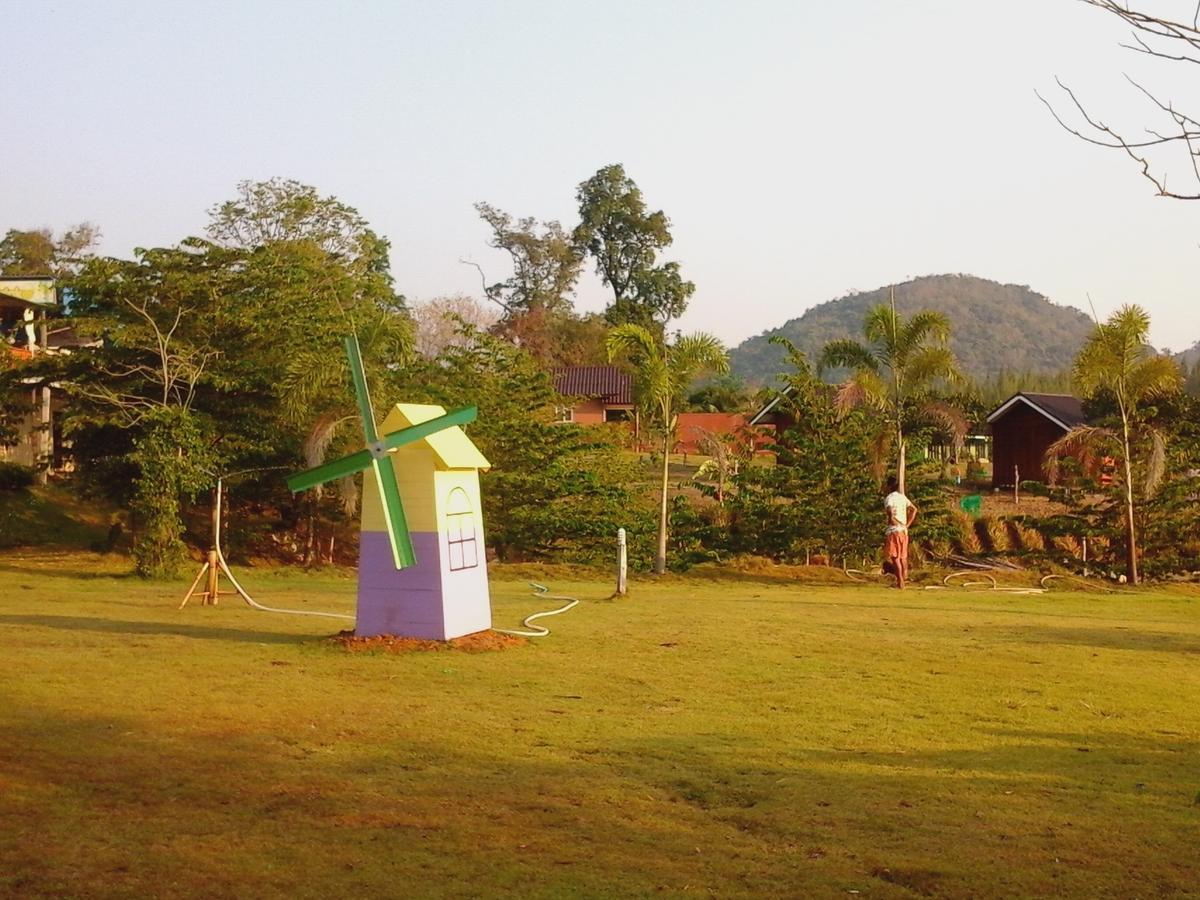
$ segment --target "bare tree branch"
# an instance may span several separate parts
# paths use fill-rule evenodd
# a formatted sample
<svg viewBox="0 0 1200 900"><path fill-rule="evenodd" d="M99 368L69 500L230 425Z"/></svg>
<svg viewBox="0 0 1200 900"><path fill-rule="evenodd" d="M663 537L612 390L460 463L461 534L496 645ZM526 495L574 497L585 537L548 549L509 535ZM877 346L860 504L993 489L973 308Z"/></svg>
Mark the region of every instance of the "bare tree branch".
<svg viewBox="0 0 1200 900"><path fill-rule="evenodd" d="M1076 126L1069 123L1041 93L1034 92L1062 128L1072 135L1093 145L1120 150L1138 165L1144 178L1153 184L1158 196L1184 200L1200 200L1200 190L1185 193L1168 187L1168 173L1161 163L1152 162L1148 149L1177 147L1186 152L1193 179L1200 185L1200 121L1176 108L1127 75L1126 79L1151 103L1152 107L1171 120L1174 129L1167 131L1152 127L1143 128L1149 140L1132 140L1092 115L1072 90L1059 79L1055 79L1084 125ZM1119 44L1122 48L1167 62L1200 64L1200 2L1196 6L1191 23L1176 21L1136 9L1118 0L1079 0L1114 15L1133 29L1132 43Z"/></svg>

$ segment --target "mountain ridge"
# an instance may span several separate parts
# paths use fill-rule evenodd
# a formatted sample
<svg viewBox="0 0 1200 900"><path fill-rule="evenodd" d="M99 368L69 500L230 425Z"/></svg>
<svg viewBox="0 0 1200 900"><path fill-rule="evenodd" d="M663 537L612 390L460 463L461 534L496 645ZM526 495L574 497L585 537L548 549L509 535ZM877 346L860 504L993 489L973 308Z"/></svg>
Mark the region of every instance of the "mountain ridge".
<svg viewBox="0 0 1200 900"><path fill-rule="evenodd" d="M845 337L862 341L862 321L868 308L889 302L889 291L894 290L897 310L903 317L925 308L946 314L951 324L950 344L965 375L981 381L1007 373L1054 374L1068 369L1094 324L1081 309L1057 304L1025 285L1005 284L965 273L924 276L870 291L850 293L811 307L799 316L742 342L730 352L731 370L751 384L771 384L785 365L784 349L768 342L774 334L790 339L815 363L825 343Z"/></svg>

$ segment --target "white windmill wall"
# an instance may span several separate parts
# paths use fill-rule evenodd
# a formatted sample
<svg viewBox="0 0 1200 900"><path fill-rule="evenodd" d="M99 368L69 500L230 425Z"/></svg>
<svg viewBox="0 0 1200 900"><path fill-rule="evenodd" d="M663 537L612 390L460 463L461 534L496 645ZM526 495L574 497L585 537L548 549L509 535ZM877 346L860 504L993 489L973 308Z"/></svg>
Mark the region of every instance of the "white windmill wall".
<svg viewBox="0 0 1200 900"><path fill-rule="evenodd" d="M485 548L485 539L478 474L475 469L439 471L435 473L434 480L439 526L439 549L441 557L444 626L447 639L490 629L491 619ZM474 528L475 565L467 568L456 568L460 557L451 558L451 515L457 511L450 508L450 498L456 488L466 496L471 508L471 522Z"/></svg>

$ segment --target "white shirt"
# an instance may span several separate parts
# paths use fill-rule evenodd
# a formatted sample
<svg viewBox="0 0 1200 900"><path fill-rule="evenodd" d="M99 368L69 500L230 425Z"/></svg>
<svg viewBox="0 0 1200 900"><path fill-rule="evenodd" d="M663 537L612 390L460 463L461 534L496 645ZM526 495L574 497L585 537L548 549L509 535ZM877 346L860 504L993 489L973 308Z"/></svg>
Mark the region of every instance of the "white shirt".
<svg viewBox="0 0 1200 900"><path fill-rule="evenodd" d="M887 533L907 532L908 511L913 505L906 496L898 491L894 491L885 497L884 502L885 509L888 514L888 520Z"/></svg>

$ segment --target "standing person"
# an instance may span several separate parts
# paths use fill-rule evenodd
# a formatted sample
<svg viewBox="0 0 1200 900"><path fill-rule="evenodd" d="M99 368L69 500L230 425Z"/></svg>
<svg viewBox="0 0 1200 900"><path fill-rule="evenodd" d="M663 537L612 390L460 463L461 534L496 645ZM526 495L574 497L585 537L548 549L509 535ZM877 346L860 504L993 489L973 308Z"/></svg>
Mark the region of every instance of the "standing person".
<svg viewBox="0 0 1200 900"><path fill-rule="evenodd" d="M895 576L897 589L905 589L908 573L908 551L909 539L908 530L916 518L917 508L899 489L896 477L889 477L886 486L886 495L884 501L887 522L884 548L885 564Z"/></svg>

